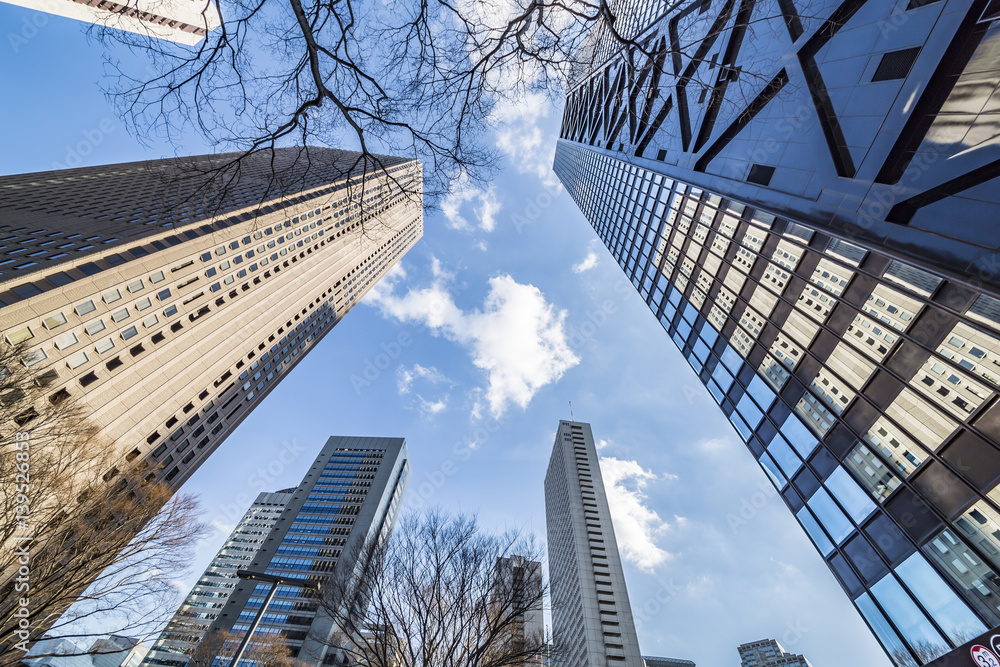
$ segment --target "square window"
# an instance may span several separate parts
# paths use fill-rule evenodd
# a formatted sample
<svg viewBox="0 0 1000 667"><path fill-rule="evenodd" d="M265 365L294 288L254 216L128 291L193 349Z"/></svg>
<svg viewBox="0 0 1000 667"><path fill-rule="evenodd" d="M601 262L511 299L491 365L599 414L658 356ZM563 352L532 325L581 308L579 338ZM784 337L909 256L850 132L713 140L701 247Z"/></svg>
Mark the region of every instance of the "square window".
<svg viewBox="0 0 1000 667"><path fill-rule="evenodd" d="M100 355L115 347L113 340L109 337L95 344L95 349Z"/></svg>
<svg viewBox="0 0 1000 667"><path fill-rule="evenodd" d="M156 284L165 280L165 275L161 270L150 275L149 279L152 284Z"/></svg>
<svg viewBox="0 0 1000 667"><path fill-rule="evenodd" d="M105 292L102 297L105 303L108 304L114 303L122 298L119 289L112 289Z"/></svg>
<svg viewBox="0 0 1000 667"><path fill-rule="evenodd" d="M158 318L155 313L146 317L142 320L142 324L147 328L154 326L158 323Z"/></svg>
<svg viewBox="0 0 1000 667"><path fill-rule="evenodd" d="M121 336L123 340L128 340L138 334L137 327L133 325L125 329L121 332Z"/></svg>
<svg viewBox="0 0 1000 667"><path fill-rule="evenodd" d="M151 300L148 296L136 302L135 306L138 311L142 311L151 307Z"/></svg>
<svg viewBox="0 0 1000 667"><path fill-rule="evenodd" d="M116 311L112 314L112 318L115 323L120 322L126 319L130 316L129 310L126 308Z"/></svg>
<svg viewBox="0 0 1000 667"><path fill-rule="evenodd" d="M127 288L130 293L136 293L144 289L145 286L143 281L141 279L128 283Z"/></svg>

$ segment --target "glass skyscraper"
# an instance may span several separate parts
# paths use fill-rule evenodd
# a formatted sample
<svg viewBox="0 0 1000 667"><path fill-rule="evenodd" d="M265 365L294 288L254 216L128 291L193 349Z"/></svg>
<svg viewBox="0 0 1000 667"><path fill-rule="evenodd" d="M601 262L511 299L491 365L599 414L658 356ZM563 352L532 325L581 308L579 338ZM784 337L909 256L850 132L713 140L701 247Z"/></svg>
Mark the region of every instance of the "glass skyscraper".
<svg viewBox="0 0 1000 667"><path fill-rule="evenodd" d="M143 661L144 666L184 667L195 649L236 587L237 579L236 572L251 561L280 517L287 502L292 499L293 488L275 492L261 492L246 512L183 602Z"/></svg>
<svg viewBox="0 0 1000 667"><path fill-rule="evenodd" d="M616 29L645 47L648 57L633 47L629 63L599 25L586 48L593 61L578 70L568 95L554 168L564 185L774 485L892 660L899 666L968 664L971 641L1000 625L1000 311L996 220L1000 209L992 93L1000 83L1000 33L985 2L947 0L900 5L859 0L807 2L711 1L673 4L642 1L614 5L622 14Z"/></svg>
<svg viewBox="0 0 1000 667"><path fill-rule="evenodd" d="M273 527L251 557L243 560L240 569L320 582L353 570L366 545L388 539L399 511L410 473L407 449L403 438L335 436L328 440L298 487L292 491ZM319 665L337 659L336 651L327 644L336 629L314 591L280 584L254 636L280 636L290 649L293 657L306 663ZM236 585L207 632L227 631L238 637L245 635L271 585L238 580L234 572L230 577Z"/></svg>

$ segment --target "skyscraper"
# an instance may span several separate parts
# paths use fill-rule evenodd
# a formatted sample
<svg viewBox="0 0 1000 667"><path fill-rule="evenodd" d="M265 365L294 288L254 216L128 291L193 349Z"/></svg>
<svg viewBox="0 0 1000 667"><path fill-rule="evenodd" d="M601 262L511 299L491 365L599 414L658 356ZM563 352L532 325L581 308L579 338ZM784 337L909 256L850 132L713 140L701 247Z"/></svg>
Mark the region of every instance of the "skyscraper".
<svg viewBox="0 0 1000 667"><path fill-rule="evenodd" d="M292 493L275 525L249 561L243 561L242 569L321 582L351 571L358 566L364 545L389 538L411 472L404 440L400 438L355 437L334 436L329 439L298 487ZM280 586L254 636L280 634L296 658L320 665L334 654L326 643L336 629L314 592L290 586ZM230 632L238 636L245 634L269 590L269 585L240 580L208 630Z"/></svg>
<svg viewBox="0 0 1000 667"><path fill-rule="evenodd" d="M647 46L651 59L626 64L600 27L591 34L592 64L580 69L567 99L555 161L556 172L619 264L738 432L896 665L922 665L959 647L1000 622L1000 488L1000 288L994 220L1000 212L993 109L986 103L1000 79L994 11L979 1L912 2L904 6L855 0L794 3L704 2L675 5L640 0L623 4L619 31Z"/></svg>
<svg viewBox="0 0 1000 667"><path fill-rule="evenodd" d="M122 2L62 0L2 0L8 3L51 14L124 31L148 35L169 41L190 45L198 44L210 32L220 26L220 16L214 3L201 0L126 0Z"/></svg>
<svg viewBox="0 0 1000 667"><path fill-rule="evenodd" d="M499 559L497 563L498 576L496 582L501 591L510 591L515 594L508 597L507 593L501 592L501 598L505 604L512 604L519 608L527 606L528 600L538 597L538 605L519 615L513 630L513 641L516 646L531 647L544 643L545 639L544 614L542 606L541 593L543 585L541 562L529 560L522 556L512 556ZM543 665L544 655L540 655L533 660L524 662L523 665Z"/></svg>
<svg viewBox="0 0 1000 667"><path fill-rule="evenodd" d="M741 661L741 667L811 667L810 663L803 656L786 652L776 640L766 639L741 645L738 648Z"/></svg>
<svg viewBox="0 0 1000 667"><path fill-rule="evenodd" d="M623 667L643 667L642 660L622 567L590 424L562 420L559 425L545 481L545 499L549 573L551 590L554 660L556 664L597 667L612 665Z"/></svg>
<svg viewBox="0 0 1000 667"><path fill-rule="evenodd" d="M286 489L272 493L262 492L246 512L183 602L145 658L143 665L153 666L184 667L192 653L235 589L238 580L236 572L252 560L281 515L287 502L292 499L295 489Z"/></svg>
<svg viewBox="0 0 1000 667"><path fill-rule="evenodd" d="M82 403L105 439L118 447L107 456L109 479L126 466L147 465L152 476L177 488L422 235L421 201L400 193L401 184L419 191L420 168L417 162L386 157L390 175L372 176L372 165L355 164L359 154L332 149L285 149L257 154L237 172L227 172L223 190L208 192L202 175L231 161L235 155L202 156L0 177L0 331L9 343L28 346L24 362L50 390L54 403L70 395Z"/></svg>
<svg viewBox="0 0 1000 667"><path fill-rule="evenodd" d="M643 662L645 667L696 667L694 662L688 660L649 656L643 656Z"/></svg>

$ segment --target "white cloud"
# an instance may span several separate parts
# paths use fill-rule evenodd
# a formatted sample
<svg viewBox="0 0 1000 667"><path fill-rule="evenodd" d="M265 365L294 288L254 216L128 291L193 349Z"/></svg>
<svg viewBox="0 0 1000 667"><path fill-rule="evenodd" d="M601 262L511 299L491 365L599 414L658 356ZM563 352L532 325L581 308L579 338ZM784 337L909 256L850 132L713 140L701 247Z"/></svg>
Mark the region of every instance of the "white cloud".
<svg viewBox="0 0 1000 667"><path fill-rule="evenodd" d="M463 175L455 184L453 188L442 201L441 206L449 227L459 230L470 230L472 226L464 216L462 210L465 205L475 201L479 204L472 209L478 220L478 226L485 231L490 232L494 230L496 225L496 217L502 207L492 186L484 190L470 183L467 177Z"/></svg>
<svg viewBox="0 0 1000 667"><path fill-rule="evenodd" d="M507 100L498 103L490 119L498 126L496 146L505 153L521 174L530 173L536 175L547 187L556 187L559 182L552 169L555 150L556 136L543 136L538 120L547 116L551 107L551 102L545 93L526 93L520 99L511 101Z"/></svg>
<svg viewBox="0 0 1000 667"><path fill-rule="evenodd" d="M437 264L432 267L435 281L428 287L408 290L404 295L396 294L397 280L383 279L363 302L380 309L383 315L402 321L420 322L430 328L435 335L439 334L467 348L473 363L487 374L486 401L492 414L498 417L512 403L524 408L540 388L557 380L580 361L570 348L565 327L566 311L556 309L535 286L517 283L510 275L497 276L489 280L489 292L481 309L465 311L456 305L448 289L449 275Z"/></svg>
<svg viewBox="0 0 1000 667"><path fill-rule="evenodd" d="M572 267L573 273L582 273L591 269L597 265L598 257L597 253L593 250L590 250L583 260Z"/></svg>
<svg viewBox="0 0 1000 667"><path fill-rule="evenodd" d="M426 380L434 384L445 383L449 382L448 378L434 367L425 367L415 363L412 368L408 369L402 365L397 369L397 388L400 395L408 393L414 381L418 379Z"/></svg>
<svg viewBox="0 0 1000 667"><path fill-rule="evenodd" d="M600 439L595 443L595 447L598 451L602 450L611 443L606 439Z"/></svg>
<svg viewBox="0 0 1000 667"><path fill-rule="evenodd" d="M646 505L646 495L644 490L650 481L659 478L656 474L641 467L638 462L610 457L600 459L601 471L614 524L616 537L622 557L643 570L650 571L670 558L670 554L656 544L657 538L669 529L669 525L653 510Z"/></svg>
<svg viewBox="0 0 1000 667"><path fill-rule="evenodd" d="M417 394L417 398L419 402L419 409L422 414L427 415L434 415L444 411L447 407L447 396L435 401L429 401Z"/></svg>

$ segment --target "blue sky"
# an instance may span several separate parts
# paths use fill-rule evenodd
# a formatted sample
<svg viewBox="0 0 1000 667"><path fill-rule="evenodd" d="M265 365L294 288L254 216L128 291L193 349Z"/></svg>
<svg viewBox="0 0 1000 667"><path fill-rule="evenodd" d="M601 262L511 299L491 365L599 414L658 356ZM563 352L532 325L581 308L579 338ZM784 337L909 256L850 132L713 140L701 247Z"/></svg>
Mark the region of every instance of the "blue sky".
<svg viewBox="0 0 1000 667"><path fill-rule="evenodd" d="M502 111L494 138L504 154L503 168L489 189L463 188L425 221L425 238L402 260L402 266L357 308L293 371L183 488L199 496L216 530L199 545L192 571L178 578L189 588L258 491L295 486L328 435L405 436L414 472L406 502L477 513L485 527L520 527L545 539L543 480L558 420L570 415L591 423L597 438L643 654L691 658L701 667L737 665L736 645L768 636L807 656L815 667L886 666L890 664L806 537L700 383L549 170L561 110L538 98ZM100 92L104 52L77 23L0 3L0 74L5 132L0 153L0 173L7 174L171 156L175 149L162 143L144 147L130 135ZM210 150L194 137L179 152L193 154ZM471 457L455 454L475 442Z"/></svg>

